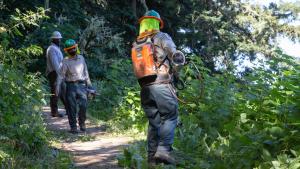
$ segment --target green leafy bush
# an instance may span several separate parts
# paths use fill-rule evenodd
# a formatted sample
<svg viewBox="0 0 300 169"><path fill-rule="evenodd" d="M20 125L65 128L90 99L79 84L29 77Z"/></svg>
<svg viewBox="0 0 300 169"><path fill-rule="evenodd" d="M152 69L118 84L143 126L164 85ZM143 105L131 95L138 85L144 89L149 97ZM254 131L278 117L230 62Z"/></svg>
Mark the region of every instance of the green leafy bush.
<svg viewBox="0 0 300 169"><path fill-rule="evenodd" d="M115 60L111 63L107 73L105 74L105 78L101 81L94 83L100 93L100 96L97 96L94 100L89 103L89 114L96 118L107 122L111 128L116 131L124 131L130 129L136 130L137 132L145 130L145 125L146 119L140 105L139 91L139 87L135 78L133 74L131 65L130 60L126 59L118 59L120 60Z"/></svg>
<svg viewBox="0 0 300 169"><path fill-rule="evenodd" d="M140 141L142 142L137 142L131 145L123 150L123 155L119 156L118 158L118 162L121 166L130 168L143 169L148 167L147 161L145 159L148 157L145 156L147 151L146 149L146 145L145 141Z"/></svg>
<svg viewBox="0 0 300 169"><path fill-rule="evenodd" d="M44 102L44 91L42 90L40 81L36 75L31 75L29 74L25 75L21 72L10 67L2 65L0 69L0 89L1 93L0 104L1 113L0 118L1 135L7 137L10 141L14 148L23 152L33 154L40 152L46 144L47 142L45 126L44 126L41 115L41 107Z"/></svg>
<svg viewBox="0 0 300 169"><path fill-rule="evenodd" d="M24 13L17 9L15 15L11 15L3 24L1 19L0 36L0 168L72 168L70 155L66 153L53 149L49 147L49 141L53 137L47 133L43 119L41 107L46 104L45 99L44 83L46 81L41 77L40 73L29 73L27 67L31 66L39 57L43 52L42 48L38 45L31 44L27 45L24 44L24 35L28 34L29 30L29 26L33 25L38 26L39 21L45 17L45 11L41 8L37 8L36 12L29 11Z"/></svg>

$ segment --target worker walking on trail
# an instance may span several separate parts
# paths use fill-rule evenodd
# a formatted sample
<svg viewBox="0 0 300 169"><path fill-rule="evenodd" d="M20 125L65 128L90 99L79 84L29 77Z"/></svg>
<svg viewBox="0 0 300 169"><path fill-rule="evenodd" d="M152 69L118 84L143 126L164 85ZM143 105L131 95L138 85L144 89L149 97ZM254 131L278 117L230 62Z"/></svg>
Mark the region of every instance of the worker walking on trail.
<svg viewBox="0 0 300 169"><path fill-rule="evenodd" d="M174 88L171 83L173 74L183 66L185 61L185 57L182 52L178 51L173 41L169 35L160 31L164 24L159 15L156 11L150 9L143 17L139 19L140 28L138 37L132 48L132 57L134 72L142 89L141 90L141 103L145 113L149 121L148 134L147 138L148 144L148 163L151 165L161 162L168 164L175 164L175 159L171 155L172 147L178 116L178 103Z"/></svg>
<svg viewBox="0 0 300 169"><path fill-rule="evenodd" d="M78 48L76 42L72 39L70 39L65 42L65 46L64 50L68 53L68 57L63 60L63 63L60 71L61 79L66 82L66 92L67 108L69 124L71 129L70 132L74 134L78 133L76 116L77 114L77 104L79 108L78 115L78 119L81 132L82 131L86 131L85 120L86 120L87 98L87 90L92 88L87 67L85 60L83 56L78 54ZM59 90L59 87L56 89Z"/></svg>
<svg viewBox="0 0 300 169"><path fill-rule="evenodd" d="M65 92L65 84L61 82L60 89L60 93L55 93L56 89L57 82L61 65L62 65L63 55L60 49L60 44L62 37L60 33L61 32L56 31L52 33L51 40L51 44L48 48L46 54L47 65L46 72L49 81L51 92L50 101L51 115L54 117L63 117L63 114L59 113L58 111L58 107L57 102L58 104L58 98L60 98L66 109Z"/></svg>

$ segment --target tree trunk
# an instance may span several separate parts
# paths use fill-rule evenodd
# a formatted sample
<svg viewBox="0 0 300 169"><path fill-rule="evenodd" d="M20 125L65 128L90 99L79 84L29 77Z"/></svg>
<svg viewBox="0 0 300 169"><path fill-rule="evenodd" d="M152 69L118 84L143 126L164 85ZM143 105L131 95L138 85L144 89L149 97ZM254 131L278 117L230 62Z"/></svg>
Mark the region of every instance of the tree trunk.
<svg viewBox="0 0 300 169"><path fill-rule="evenodd" d="M140 1L145 9L147 11L148 11L148 7L145 0L140 0Z"/></svg>
<svg viewBox="0 0 300 169"><path fill-rule="evenodd" d="M131 2L132 6L132 12L134 17L136 18L137 17L136 8L136 0L132 0L132 4Z"/></svg>
<svg viewBox="0 0 300 169"><path fill-rule="evenodd" d="M49 0L45 0L45 10L49 9Z"/></svg>

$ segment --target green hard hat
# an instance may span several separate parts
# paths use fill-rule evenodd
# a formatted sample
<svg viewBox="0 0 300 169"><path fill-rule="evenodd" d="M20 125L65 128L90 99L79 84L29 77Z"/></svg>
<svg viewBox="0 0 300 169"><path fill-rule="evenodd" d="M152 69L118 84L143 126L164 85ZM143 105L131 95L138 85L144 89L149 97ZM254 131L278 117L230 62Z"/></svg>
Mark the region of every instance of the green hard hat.
<svg viewBox="0 0 300 169"><path fill-rule="evenodd" d="M77 45L75 41L76 40L70 39L69 39L65 41L65 46L64 50L66 50L76 47Z"/></svg>
<svg viewBox="0 0 300 169"><path fill-rule="evenodd" d="M75 40L71 39L69 39L65 41L65 48L68 48L73 46L77 44L76 43Z"/></svg>
<svg viewBox="0 0 300 169"><path fill-rule="evenodd" d="M160 28L162 29L164 25L164 22L162 21L160 16L159 13L154 10L151 10L147 11L144 15L144 16L139 19L139 23L141 23L142 20L148 18L152 18L158 20L160 23Z"/></svg>
<svg viewBox="0 0 300 169"><path fill-rule="evenodd" d="M76 46L77 45L75 41L76 40L71 39L67 39L69 40L66 40L65 45L65 49L69 49Z"/></svg>

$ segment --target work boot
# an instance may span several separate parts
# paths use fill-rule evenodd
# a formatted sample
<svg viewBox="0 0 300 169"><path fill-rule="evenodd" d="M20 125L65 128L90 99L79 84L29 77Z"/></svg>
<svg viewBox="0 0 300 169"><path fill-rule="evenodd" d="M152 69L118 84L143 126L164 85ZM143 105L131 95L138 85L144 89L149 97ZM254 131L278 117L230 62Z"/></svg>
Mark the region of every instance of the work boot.
<svg viewBox="0 0 300 169"><path fill-rule="evenodd" d="M86 130L86 126L85 125L81 125L80 127L80 131L85 132Z"/></svg>
<svg viewBox="0 0 300 169"><path fill-rule="evenodd" d="M155 167L157 163L156 158L155 160L153 153L152 155L148 154L148 168L150 168L150 169Z"/></svg>
<svg viewBox="0 0 300 169"><path fill-rule="evenodd" d="M58 117L64 117L64 114L60 113L58 113Z"/></svg>
<svg viewBox="0 0 300 169"><path fill-rule="evenodd" d="M52 117L63 117L65 115L58 113L52 113L52 115L51 113Z"/></svg>
<svg viewBox="0 0 300 169"><path fill-rule="evenodd" d="M69 132L72 134L78 134L78 132L77 128L71 128L71 130Z"/></svg>
<svg viewBox="0 0 300 169"><path fill-rule="evenodd" d="M167 164L175 165L175 159L171 156L169 152L163 152L157 151L154 156L154 158L155 158L157 162L161 162Z"/></svg>

